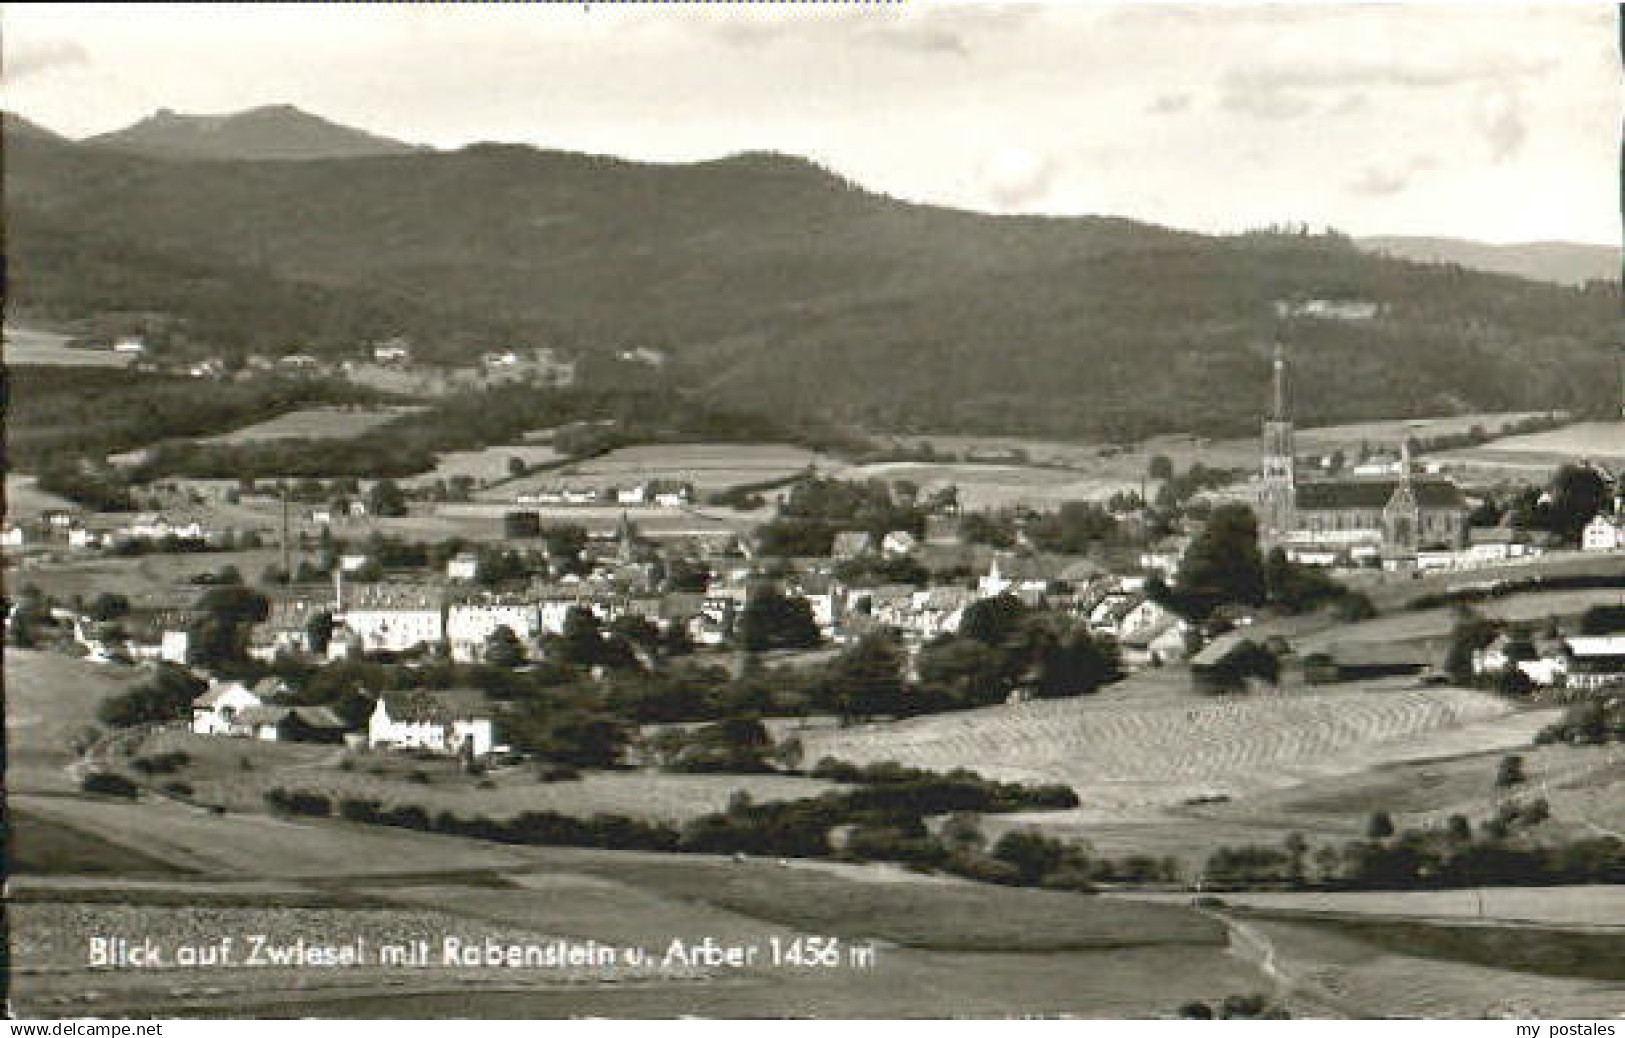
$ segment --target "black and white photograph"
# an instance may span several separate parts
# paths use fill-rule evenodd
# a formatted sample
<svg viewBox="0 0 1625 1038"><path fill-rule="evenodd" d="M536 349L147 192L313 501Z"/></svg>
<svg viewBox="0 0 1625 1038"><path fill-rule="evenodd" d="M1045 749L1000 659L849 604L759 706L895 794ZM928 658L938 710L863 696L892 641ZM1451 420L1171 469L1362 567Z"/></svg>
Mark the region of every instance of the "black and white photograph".
<svg viewBox="0 0 1625 1038"><path fill-rule="evenodd" d="M1609 1037L1625 1024L1625 316L1621 288L1625 8L1609 3L871 2L0 5L3 210L4 1009L14 1033L145 1036L254 1021L627 1020L1085 1020L1133 1031L1209 1021L1497 1021L1495 1035Z"/></svg>

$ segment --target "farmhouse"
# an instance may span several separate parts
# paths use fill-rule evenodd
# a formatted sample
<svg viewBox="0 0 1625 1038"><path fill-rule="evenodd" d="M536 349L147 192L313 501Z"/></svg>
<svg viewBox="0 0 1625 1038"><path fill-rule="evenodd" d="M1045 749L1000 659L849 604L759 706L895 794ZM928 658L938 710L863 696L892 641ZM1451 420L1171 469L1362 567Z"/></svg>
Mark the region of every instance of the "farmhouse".
<svg viewBox="0 0 1625 1038"><path fill-rule="evenodd" d="M1481 674L1497 674L1516 668L1537 687L1559 687L1587 691L1625 684L1625 635L1581 636L1542 639L1538 644L1525 636L1505 634L1472 656L1474 671Z"/></svg>
<svg viewBox="0 0 1625 1038"><path fill-rule="evenodd" d="M490 753L493 746L493 718L482 692L466 690L433 692L385 693L379 696L368 722L367 743L374 748L421 749L476 758Z"/></svg>
<svg viewBox="0 0 1625 1038"><path fill-rule="evenodd" d="M1582 529L1582 549L1589 551L1610 551L1625 550L1625 518L1606 515L1599 513Z"/></svg>
<svg viewBox="0 0 1625 1038"><path fill-rule="evenodd" d="M462 581L474 581L478 578L479 562L478 557L473 552L459 552L446 563L446 575L448 579Z"/></svg>
<svg viewBox="0 0 1625 1038"><path fill-rule="evenodd" d="M1141 552L1139 560L1141 567L1147 571L1159 573L1170 579L1177 571L1192 540L1189 536L1177 535L1164 538Z"/></svg>
<svg viewBox="0 0 1625 1038"><path fill-rule="evenodd" d="M918 542L914 536L906 531L889 531L882 539L880 547L883 554L890 557L904 556L912 554L918 546Z"/></svg>
<svg viewBox="0 0 1625 1038"><path fill-rule="evenodd" d="M1159 621L1123 637L1118 641L1122 664L1131 667L1159 666L1183 660L1187 653L1190 636L1190 625L1184 620L1167 615Z"/></svg>
<svg viewBox="0 0 1625 1038"><path fill-rule="evenodd" d="M1571 689L1592 690L1625 684L1625 635L1604 636L1576 636L1567 638L1568 662L1565 685Z"/></svg>
<svg viewBox="0 0 1625 1038"><path fill-rule="evenodd" d="M211 682L210 688L193 700L193 716L191 729L194 733L204 735L232 735L243 734L238 718L239 713L249 708L263 706L262 700L239 681L221 682Z"/></svg>
<svg viewBox="0 0 1625 1038"><path fill-rule="evenodd" d="M1414 478L1408 442L1402 446L1398 477L1298 479L1293 424L1289 411L1285 350L1278 344L1275 352L1272 405L1263 427L1263 463L1259 505L1261 546L1285 548L1289 555L1333 549L1350 561L1380 558L1389 566L1414 563L1418 549L1434 547L1457 548L1465 541L1468 507L1458 487L1448 480Z"/></svg>

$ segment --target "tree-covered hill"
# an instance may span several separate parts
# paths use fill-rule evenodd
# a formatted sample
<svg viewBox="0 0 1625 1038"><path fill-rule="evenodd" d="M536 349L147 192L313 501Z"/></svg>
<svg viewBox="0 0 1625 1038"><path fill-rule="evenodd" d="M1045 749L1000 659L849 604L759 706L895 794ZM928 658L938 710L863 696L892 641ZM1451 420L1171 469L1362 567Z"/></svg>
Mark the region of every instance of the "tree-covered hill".
<svg viewBox="0 0 1625 1038"><path fill-rule="evenodd" d="M441 356L463 356L498 340L599 351L644 344L671 350L676 378L734 406L889 428L1126 437L1168 429L1250 429L1261 404L1274 336L1293 342L1303 418L1326 421L1493 409L1605 411L1617 395L1618 284L1572 288L1363 253L1344 237L1274 234L1211 238L1117 219L990 216L908 204L865 192L799 159L757 153L690 165L659 165L490 144L460 151L297 162L166 162L26 135L6 140L6 182L13 303L57 314L151 294L154 308L218 330L256 282L273 299L275 338L338 353L392 323ZM1382 307L1371 320L1277 320L1275 302L1295 298L1363 299ZM246 317L235 330L210 331L237 349L272 348L271 336ZM109 291L107 268L130 270L123 249L140 262L139 284Z"/></svg>

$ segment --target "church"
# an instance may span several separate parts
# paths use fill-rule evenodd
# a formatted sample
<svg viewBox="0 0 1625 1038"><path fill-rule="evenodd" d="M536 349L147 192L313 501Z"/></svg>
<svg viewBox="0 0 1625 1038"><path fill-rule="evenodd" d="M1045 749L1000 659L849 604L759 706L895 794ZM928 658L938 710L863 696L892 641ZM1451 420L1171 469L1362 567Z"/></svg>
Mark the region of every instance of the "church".
<svg viewBox="0 0 1625 1038"><path fill-rule="evenodd" d="M1261 545L1266 551L1280 546L1295 560L1342 565L1380 565L1395 568L1413 564L1418 549L1459 547L1465 542L1469 508L1459 488L1451 480L1415 477L1408 443L1402 445L1400 470L1395 476L1318 478L1300 476L1296 464L1293 421L1290 414L1287 364L1283 348L1276 345L1270 410L1264 421L1261 481L1258 506Z"/></svg>

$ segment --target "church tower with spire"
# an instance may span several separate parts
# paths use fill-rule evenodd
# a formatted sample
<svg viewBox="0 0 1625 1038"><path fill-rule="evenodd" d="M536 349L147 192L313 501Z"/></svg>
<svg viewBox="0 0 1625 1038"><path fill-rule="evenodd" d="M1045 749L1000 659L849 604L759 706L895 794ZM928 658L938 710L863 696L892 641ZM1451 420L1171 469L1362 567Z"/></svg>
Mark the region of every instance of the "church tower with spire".
<svg viewBox="0 0 1625 1038"><path fill-rule="evenodd" d="M1287 365L1284 345L1278 341L1275 345L1270 408L1263 424L1262 462L1259 519L1261 543L1267 548L1283 543L1294 526L1296 487L1294 428L1290 413Z"/></svg>

